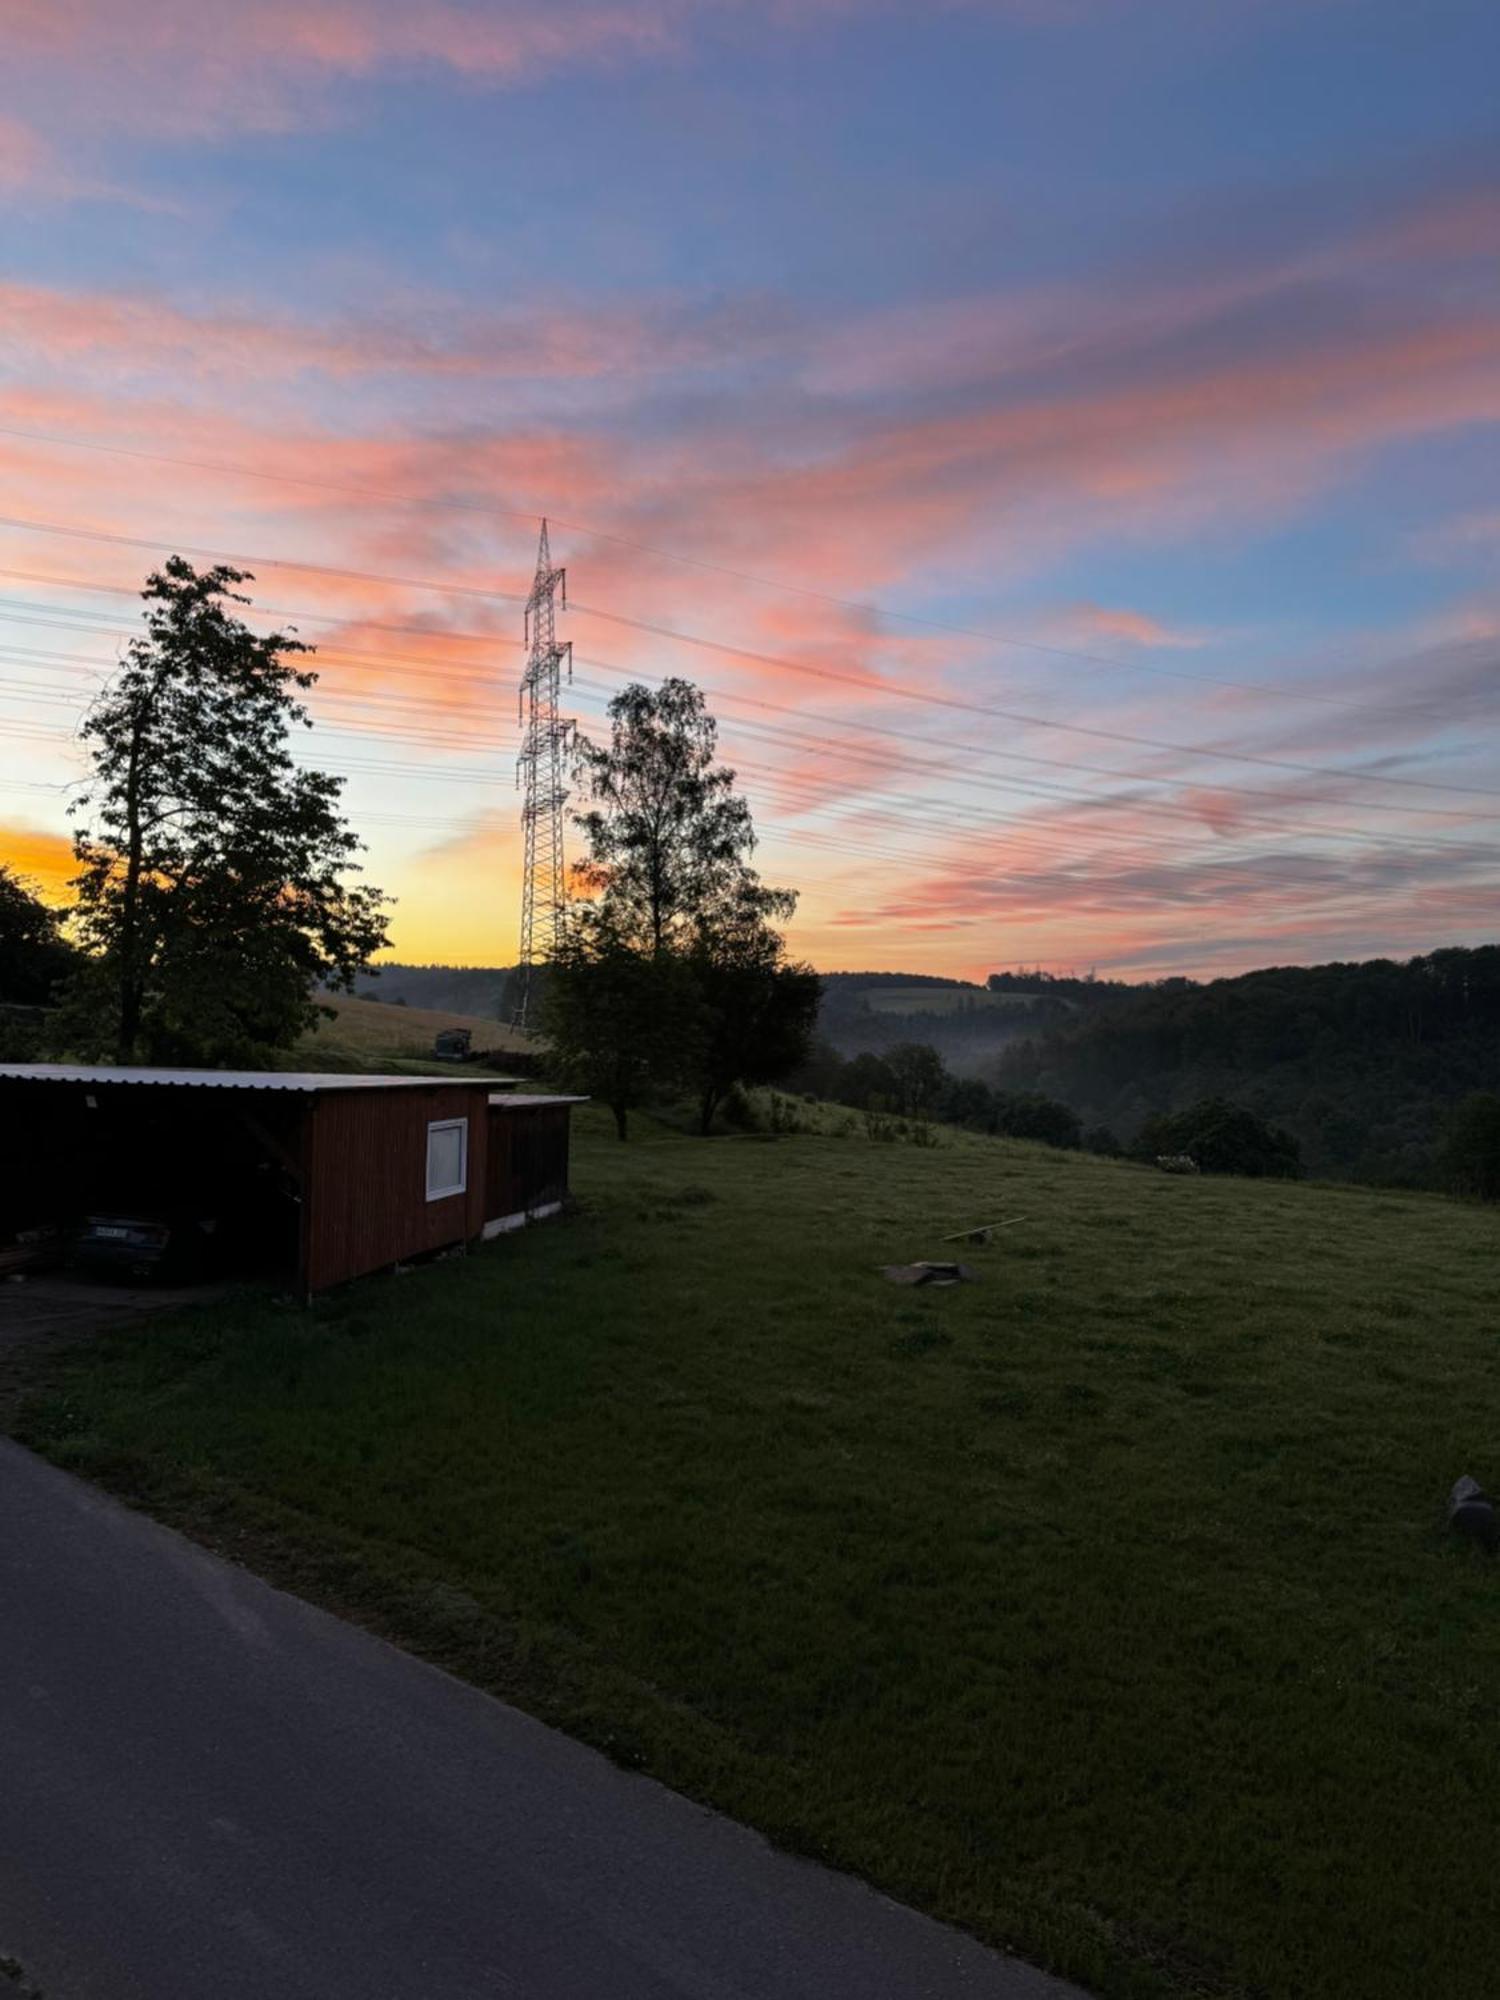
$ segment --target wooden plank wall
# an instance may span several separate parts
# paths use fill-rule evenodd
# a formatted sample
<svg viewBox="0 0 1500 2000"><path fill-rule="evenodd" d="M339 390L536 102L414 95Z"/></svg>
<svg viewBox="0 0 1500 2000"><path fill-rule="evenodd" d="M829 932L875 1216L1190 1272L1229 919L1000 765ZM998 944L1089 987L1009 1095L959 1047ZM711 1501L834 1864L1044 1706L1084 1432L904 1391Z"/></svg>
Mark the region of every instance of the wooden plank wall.
<svg viewBox="0 0 1500 2000"><path fill-rule="evenodd" d="M570 1106L563 1104L535 1106L509 1106L502 1102L489 1105L489 1137L485 1221L494 1221L564 1200L568 1192L570 1125Z"/></svg>
<svg viewBox="0 0 1500 2000"><path fill-rule="evenodd" d="M487 1084L319 1093L312 1100L307 1122L302 1284L309 1293L417 1255L477 1237L485 1221L489 1129ZM466 1116L469 1122L467 1190L461 1194L430 1202L426 1196L427 1127L431 1121Z"/></svg>

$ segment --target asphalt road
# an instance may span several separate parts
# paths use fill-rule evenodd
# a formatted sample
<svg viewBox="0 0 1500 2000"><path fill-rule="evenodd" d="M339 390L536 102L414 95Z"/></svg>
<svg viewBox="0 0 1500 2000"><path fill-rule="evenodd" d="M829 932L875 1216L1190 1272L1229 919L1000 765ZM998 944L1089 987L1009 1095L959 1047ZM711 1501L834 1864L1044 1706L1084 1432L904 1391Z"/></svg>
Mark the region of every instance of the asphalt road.
<svg viewBox="0 0 1500 2000"><path fill-rule="evenodd" d="M0 1944L50 2000L1082 2000L1077 1991L877 1896L859 1883L774 1851L763 1840L333 1617L283 1594L0 1439Z"/></svg>

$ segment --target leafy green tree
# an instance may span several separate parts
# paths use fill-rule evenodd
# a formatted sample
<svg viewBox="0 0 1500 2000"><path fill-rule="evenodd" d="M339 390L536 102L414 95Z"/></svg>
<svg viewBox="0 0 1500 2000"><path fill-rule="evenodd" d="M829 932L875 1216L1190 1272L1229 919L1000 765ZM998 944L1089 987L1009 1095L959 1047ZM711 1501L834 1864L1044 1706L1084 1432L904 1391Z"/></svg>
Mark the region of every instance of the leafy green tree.
<svg viewBox="0 0 1500 2000"><path fill-rule="evenodd" d="M312 998L319 985L347 991L386 939L387 900L377 888L347 882L362 846L339 811L343 779L297 766L288 741L294 728L312 726L300 699L317 677L297 663L309 649L285 632L257 635L231 609L250 601L233 589L249 575L221 565L200 573L176 555L145 584L146 630L130 645L123 668L91 708L81 731L93 754L94 775L79 805L76 933L91 959L72 996L77 1033L125 1063L143 1055L225 1061L288 1045L327 1011Z"/></svg>
<svg viewBox="0 0 1500 2000"><path fill-rule="evenodd" d="M1036 1092L1012 1092L996 1091L993 1098L994 1131L1006 1136L1034 1140L1061 1148L1072 1149L1081 1145L1082 1132L1080 1119L1067 1105Z"/></svg>
<svg viewBox="0 0 1500 2000"><path fill-rule="evenodd" d="M625 941L603 913L595 913L587 924L568 924L549 963L552 972L539 1005L539 1026L550 1047L552 1066L565 1082L605 1103L613 1113L618 1139L627 1140L629 1113L665 1089L684 1087L690 1081L699 1029L699 995L684 961L673 954L647 955Z"/></svg>
<svg viewBox="0 0 1500 2000"><path fill-rule="evenodd" d="M892 1109L896 1100L897 1088L894 1076L887 1063L878 1055L865 1051L852 1058L844 1067L837 1085L839 1100L855 1109L884 1111Z"/></svg>
<svg viewBox="0 0 1500 2000"><path fill-rule="evenodd" d="M709 1130L716 1107L736 1083L773 1081L806 1056L821 987L809 968L790 962L778 924L795 910L795 893L763 884L749 862L756 841L748 804L734 792L734 773L716 763L717 729L698 688L671 678L655 690L632 684L611 701L608 744L580 743L576 766L586 805L575 817L589 849L574 875L588 896L572 905L548 970L554 997L542 1010L547 1034L571 1073L599 1078L598 1092L616 1106L617 1130L625 1137L627 1111L649 1089L690 1088L697 1099L701 1129Z"/></svg>
<svg viewBox="0 0 1500 2000"><path fill-rule="evenodd" d="M1189 1155L1203 1172L1262 1177L1297 1178L1301 1172L1300 1152L1294 1137L1271 1126L1251 1112L1223 1098L1206 1099L1181 1112L1148 1120L1132 1149L1137 1158L1150 1159L1172 1155Z"/></svg>
<svg viewBox="0 0 1500 2000"><path fill-rule="evenodd" d="M821 982L811 967L787 961L783 939L768 919L788 902L784 892L769 891L748 880L729 909L697 925L687 957L696 996L698 1021L692 1049L701 1133L710 1131L715 1110L736 1084L753 1085L777 1081L797 1069L807 1056L821 998Z"/></svg>
<svg viewBox="0 0 1500 2000"><path fill-rule="evenodd" d="M832 1101L844 1101L842 1078L846 1067L844 1059L831 1043L814 1035L802 1060L785 1079L788 1089Z"/></svg>
<svg viewBox="0 0 1500 2000"><path fill-rule="evenodd" d="M938 1105L938 1113L943 1121L981 1132L993 1130L994 1108L991 1090L982 1080L971 1077L956 1077L946 1076L944 1089Z"/></svg>
<svg viewBox="0 0 1500 2000"><path fill-rule="evenodd" d="M654 955L690 944L698 933L731 917L748 879L755 838L748 802L734 793L734 772L716 764L717 728L696 685L673 677L654 689L636 683L625 688L609 704L611 733L608 745L579 744L576 767L590 804L574 817L588 844L588 856L575 870L577 881L607 904L609 924L623 945ZM780 900L776 914L787 915L795 902L788 892L767 892Z"/></svg>
<svg viewBox="0 0 1500 2000"><path fill-rule="evenodd" d="M73 954L60 934L61 914L46 904L14 870L0 864L0 1002L35 1006L48 1002L72 965Z"/></svg>
<svg viewBox="0 0 1500 2000"><path fill-rule="evenodd" d="M937 1102L948 1079L946 1070L937 1051L927 1044L905 1041L885 1050L884 1060L893 1080L895 1097L894 1108L900 1115L921 1117L931 1111Z"/></svg>
<svg viewBox="0 0 1500 2000"><path fill-rule="evenodd" d="M1457 1107L1451 1123L1443 1159L1446 1183L1453 1191L1488 1201L1500 1201L1500 1095L1488 1091L1471 1094Z"/></svg>

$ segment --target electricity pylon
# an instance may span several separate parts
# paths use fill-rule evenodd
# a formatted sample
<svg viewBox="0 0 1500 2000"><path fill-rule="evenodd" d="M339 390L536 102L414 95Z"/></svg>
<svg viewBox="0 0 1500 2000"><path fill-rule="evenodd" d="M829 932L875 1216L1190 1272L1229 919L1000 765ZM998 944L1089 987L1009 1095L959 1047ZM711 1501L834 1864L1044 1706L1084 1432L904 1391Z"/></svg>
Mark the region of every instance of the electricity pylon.
<svg viewBox="0 0 1500 2000"><path fill-rule="evenodd" d="M532 998L532 970L538 959L546 960L556 943L566 903L564 849L565 757L574 724L559 715L558 704L563 670L571 681L571 641L559 645L554 632L558 599L566 610L566 571L552 566L546 520L542 521L535 579L526 605L524 633L529 653L519 692L519 715L523 730L516 774L523 796L522 814L524 850L520 944L512 1018L516 1027L526 1029Z"/></svg>

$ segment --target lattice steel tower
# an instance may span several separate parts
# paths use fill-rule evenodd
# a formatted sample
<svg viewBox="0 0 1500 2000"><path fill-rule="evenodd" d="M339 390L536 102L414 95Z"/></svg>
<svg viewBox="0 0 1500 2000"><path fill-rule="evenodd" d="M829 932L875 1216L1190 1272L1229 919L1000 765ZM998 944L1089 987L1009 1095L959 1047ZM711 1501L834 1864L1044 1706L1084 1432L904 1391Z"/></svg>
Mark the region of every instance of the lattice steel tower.
<svg viewBox="0 0 1500 2000"><path fill-rule="evenodd" d="M526 608L524 629L528 655L518 698L523 729L516 776L523 795L524 864L519 958L512 1021L525 1029L532 1000L532 971L538 960L546 960L556 940L567 900L564 853L565 757L574 724L559 715L558 704L563 671L571 681L571 642L558 644L554 627L559 597L566 610L566 571L551 564L547 523L542 521L536 572Z"/></svg>

